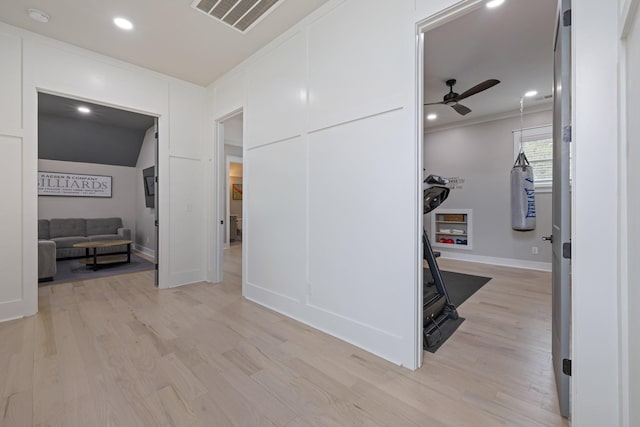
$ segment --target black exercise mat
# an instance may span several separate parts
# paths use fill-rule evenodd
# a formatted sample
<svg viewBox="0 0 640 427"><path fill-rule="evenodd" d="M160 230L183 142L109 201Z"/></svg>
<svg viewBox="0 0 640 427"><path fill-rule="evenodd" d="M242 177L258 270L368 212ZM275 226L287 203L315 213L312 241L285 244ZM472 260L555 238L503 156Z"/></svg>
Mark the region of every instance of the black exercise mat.
<svg viewBox="0 0 640 427"><path fill-rule="evenodd" d="M446 271L441 271L444 282L451 301L458 310L461 305L484 285L492 279L490 278ZM439 331L434 332L434 336L442 335L438 343L429 348L424 349L434 354L440 347L457 329L465 319L460 317L456 320L447 320L440 327ZM424 278L424 286L426 287L428 282L433 279L428 268L425 268L423 272Z"/></svg>
<svg viewBox="0 0 640 427"><path fill-rule="evenodd" d="M117 263L100 265L97 271L94 271L85 265L80 263L79 259L70 259L57 261L57 272L53 281L43 282L38 286L44 286L63 283L88 280L110 276L150 270L155 268L154 264L139 256L131 253L131 263Z"/></svg>
<svg viewBox="0 0 640 427"><path fill-rule="evenodd" d="M451 301L456 308L457 308L489 281L492 279L488 277L478 276L446 271L441 271L442 276ZM427 286L427 282L432 280L430 272L428 268L423 269L424 286Z"/></svg>

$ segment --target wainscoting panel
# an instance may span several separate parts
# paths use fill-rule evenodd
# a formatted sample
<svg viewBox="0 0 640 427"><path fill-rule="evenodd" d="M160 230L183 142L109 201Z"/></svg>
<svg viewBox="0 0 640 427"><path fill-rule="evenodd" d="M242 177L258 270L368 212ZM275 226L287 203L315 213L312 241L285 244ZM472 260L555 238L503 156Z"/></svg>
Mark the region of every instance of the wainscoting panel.
<svg viewBox="0 0 640 427"><path fill-rule="evenodd" d="M161 226L169 227L169 238L170 243L169 266L170 286L197 281L204 279L204 273L202 268L204 256L204 246L203 239L206 234L204 229L203 206L202 162L200 160L177 157L169 157L169 195L170 201L169 218L160 218Z"/></svg>
<svg viewBox="0 0 640 427"><path fill-rule="evenodd" d="M406 316L413 316L411 295L415 292L415 263L412 243L416 240L413 230L414 217L397 208L415 205L414 187L410 186L412 169L410 151L412 142L407 138L398 138L398 129L402 129L405 118L402 109L310 134L309 139L309 275L310 285L309 304L317 308L368 326L386 334L413 339L405 326L411 323Z"/></svg>
<svg viewBox="0 0 640 427"><path fill-rule="evenodd" d="M2 58L0 68L0 129L9 130L17 130L22 128L22 54L22 40L18 37L0 32L0 58Z"/></svg>
<svg viewBox="0 0 640 427"><path fill-rule="evenodd" d="M244 160L244 193L246 198L243 225L247 237L242 244L247 245L245 265L247 266L247 284L261 288L267 292L297 301L303 300L303 296L306 291L306 229L305 225L306 211L306 145L303 139L299 137L290 140L268 145L247 151Z"/></svg>
<svg viewBox="0 0 640 427"><path fill-rule="evenodd" d="M171 101L169 105L169 113L170 123L169 130L170 134L169 145L170 154L182 156L199 158L203 151L201 135L205 109L205 94L202 88L188 83L180 82L169 82L169 97Z"/></svg>
<svg viewBox="0 0 640 427"><path fill-rule="evenodd" d="M0 304L22 300L22 249L23 245L22 228L22 138L0 135L0 182L2 182L2 203L0 209L0 234L3 244L0 245Z"/></svg>
<svg viewBox="0 0 640 427"><path fill-rule="evenodd" d="M252 125L248 127L245 142L247 148L253 147L298 136L303 132L305 121L306 92L305 71L306 47L304 33L300 32L294 35L275 48L270 55L258 59L248 72L248 88L250 101L247 105L246 120L251 121Z"/></svg>
<svg viewBox="0 0 640 427"><path fill-rule="evenodd" d="M401 90L406 86L403 80L413 76L403 70L414 69L409 60L412 46L408 45L406 50L398 47L405 45L410 27L407 20L411 1L385 1L354 0L345 2L308 26L309 113L310 131L396 108L402 105L408 95ZM366 10L366 20L362 16L362 10Z"/></svg>

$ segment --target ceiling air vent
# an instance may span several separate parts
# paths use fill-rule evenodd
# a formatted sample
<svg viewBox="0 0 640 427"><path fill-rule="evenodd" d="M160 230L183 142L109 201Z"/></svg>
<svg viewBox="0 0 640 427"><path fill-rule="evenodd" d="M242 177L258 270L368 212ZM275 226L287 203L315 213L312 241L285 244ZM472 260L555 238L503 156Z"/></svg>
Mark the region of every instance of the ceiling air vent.
<svg viewBox="0 0 640 427"><path fill-rule="evenodd" d="M236 29L242 33L246 33L249 30L284 0L196 0L192 3L192 7L201 12Z"/></svg>

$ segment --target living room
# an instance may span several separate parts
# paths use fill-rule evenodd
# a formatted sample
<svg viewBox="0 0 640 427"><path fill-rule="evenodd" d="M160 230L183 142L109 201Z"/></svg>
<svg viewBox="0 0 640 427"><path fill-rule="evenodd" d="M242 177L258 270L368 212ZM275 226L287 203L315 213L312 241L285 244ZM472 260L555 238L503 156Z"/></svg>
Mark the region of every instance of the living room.
<svg viewBox="0 0 640 427"><path fill-rule="evenodd" d="M156 249L155 211L155 170L156 156L155 117L149 116L40 92L38 118L38 278L41 286L154 269Z"/></svg>

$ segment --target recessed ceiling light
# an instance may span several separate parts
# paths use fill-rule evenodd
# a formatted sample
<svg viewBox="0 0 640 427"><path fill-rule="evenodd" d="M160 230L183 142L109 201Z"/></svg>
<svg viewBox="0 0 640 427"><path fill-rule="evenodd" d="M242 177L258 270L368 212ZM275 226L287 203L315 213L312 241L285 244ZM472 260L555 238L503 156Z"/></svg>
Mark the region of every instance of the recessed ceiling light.
<svg viewBox="0 0 640 427"><path fill-rule="evenodd" d="M537 95L539 93L535 90L529 90L531 91L527 91L524 95L526 97L532 97Z"/></svg>
<svg viewBox="0 0 640 427"><path fill-rule="evenodd" d="M76 108L78 111L84 114L89 114L91 111L88 107L84 106L80 106Z"/></svg>
<svg viewBox="0 0 640 427"><path fill-rule="evenodd" d="M433 113L428 115L427 114L427 119L431 121L436 119L437 117L437 115Z"/></svg>
<svg viewBox="0 0 640 427"><path fill-rule="evenodd" d="M31 7L28 11L29 16L34 20L41 23L48 23L50 18L49 15L42 11L37 9L33 9Z"/></svg>
<svg viewBox="0 0 640 427"><path fill-rule="evenodd" d="M494 8L499 6L503 4L505 0L491 0L486 3L486 6L489 8Z"/></svg>
<svg viewBox="0 0 640 427"><path fill-rule="evenodd" d="M130 30L133 29L133 24L128 20L124 18L119 17L115 17L113 21L115 25L122 29L126 30Z"/></svg>

